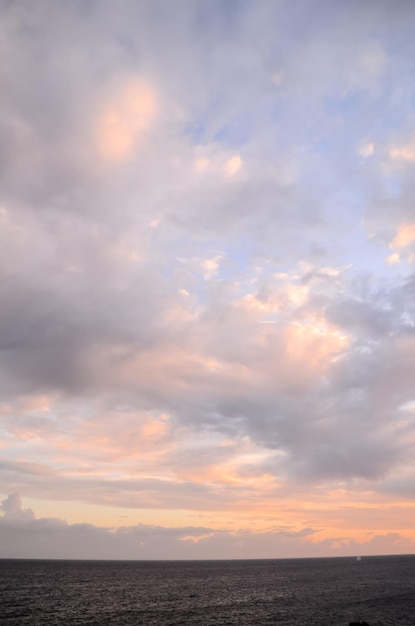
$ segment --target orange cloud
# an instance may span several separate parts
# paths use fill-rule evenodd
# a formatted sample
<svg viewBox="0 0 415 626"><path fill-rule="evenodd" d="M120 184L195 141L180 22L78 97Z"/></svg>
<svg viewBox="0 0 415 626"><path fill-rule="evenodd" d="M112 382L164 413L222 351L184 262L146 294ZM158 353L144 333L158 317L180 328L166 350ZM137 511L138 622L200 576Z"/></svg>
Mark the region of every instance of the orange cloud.
<svg viewBox="0 0 415 626"><path fill-rule="evenodd" d="M96 137L98 154L104 161L115 162L122 161L131 156L138 142L143 135L152 125L156 112L156 94L154 88L149 84L134 78L125 83L104 103L96 124Z"/></svg>
<svg viewBox="0 0 415 626"><path fill-rule="evenodd" d="M323 319L317 319L304 324L295 323L290 326L286 333L286 342L288 353L292 358L301 360L303 364L313 367L324 363L347 346L348 341L347 337L343 335L334 327L330 325Z"/></svg>
<svg viewBox="0 0 415 626"><path fill-rule="evenodd" d="M395 264L400 262L400 258L399 254L396 253L391 255L386 258L386 262L389 264Z"/></svg>
<svg viewBox="0 0 415 626"><path fill-rule="evenodd" d="M389 154L392 159L396 160L411 161L415 161L415 146L412 142L412 144L408 144L400 147L391 149Z"/></svg>
<svg viewBox="0 0 415 626"><path fill-rule="evenodd" d="M234 176L239 170L240 169L242 164L242 160L240 156L236 155L228 159L225 164L225 173L230 177Z"/></svg>
<svg viewBox="0 0 415 626"><path fill-rule="evenodd" d="M112 412L107 415L103 415L83 427L82 432L78 433L78 438L80 445L92 450L93 449L99 450L101 454L110 456L114 459L123 459L136 456L152 458L164 454L169 446L170 442L161 442L168 433L169 427L169 416L165 414L157 416L149 412Z"/></svg>
<svg viewBox="0 0 415 626"><path fill-rule="evenodd" d="M200 172L207 170L211 165L211 163L209 159L205 157L201 157L197 158L194 164L195 169Z"/></svg>
<svg viewBox="0 0 415 626"><path fill-rule="evenodd" d="M193 163L194 169L198 172L204 172L209 171L222 174L224 173L229 178L234 176L240 169L242 165L242 158L238 155L230 156L226 153L220 152L216 146L212 146L206 150L203 151L208 154L202 154L196 157Z"/></svg>
<svg viewBox="0 0 415 626"><path fill-rule="evenodd" d="M393 240L390 245L391 248L400 248L405 247L409 245L415 241L415 223L410 224L405 224L399 227L397 234Z"/></svg>
<svg viewBox="0 0 415 626"><path fill-rule="evenodd" d="M167 434L168 428L168 424L169 416L166 414L162 414L159 419L151 417L149 417L145 423L141 427L141 433L146 441L156 441L163 437Z"/></svg>

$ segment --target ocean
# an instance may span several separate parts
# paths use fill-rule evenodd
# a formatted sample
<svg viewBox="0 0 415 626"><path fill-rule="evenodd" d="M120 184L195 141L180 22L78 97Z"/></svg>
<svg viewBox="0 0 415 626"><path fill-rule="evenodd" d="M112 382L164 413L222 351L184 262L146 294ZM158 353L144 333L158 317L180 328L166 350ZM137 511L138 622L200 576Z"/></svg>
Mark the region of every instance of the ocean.
<svg viewBox="0 0 415 626"><path fill-rule="evenodd" d="M271 625L304 626L308 625L348 626L351 621L365 621L371 626L415 626L415 556L386 556L382 557L340 558L230 561L154 561L150 562L128 561L74 561L0 560L0 622L8 626L27 625L123 625L168 626L191 625L214 626Z"/></svg>

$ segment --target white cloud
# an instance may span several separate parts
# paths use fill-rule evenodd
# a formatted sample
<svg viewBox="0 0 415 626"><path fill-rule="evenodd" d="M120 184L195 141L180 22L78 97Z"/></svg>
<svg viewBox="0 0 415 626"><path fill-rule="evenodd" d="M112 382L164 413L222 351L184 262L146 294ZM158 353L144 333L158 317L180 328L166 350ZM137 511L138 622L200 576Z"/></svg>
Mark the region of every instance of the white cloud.
<svg viewBox="0 0 415 626"><path fill-rule="evenodd" d="M203 273L205 280L209 280L213 278L217 275L221 261L223 260L223 255L217 255L211 258L205 260L201 264Z"/></svg>
<svg viewBox="0 0 415 626"><path fill-rule="evenodd" d="M386 257L386 262L389 264L395 264L400 262L400 255L396 253L393 254Z"/></svg>
<svg viewBox="0 0 415 626"><path fill-rule="evenodd" d="M357 150L359 155L365 158L367 158L373 155L374 153L374 144L371 142L364 142L359 145L358 150Z"/></svg>

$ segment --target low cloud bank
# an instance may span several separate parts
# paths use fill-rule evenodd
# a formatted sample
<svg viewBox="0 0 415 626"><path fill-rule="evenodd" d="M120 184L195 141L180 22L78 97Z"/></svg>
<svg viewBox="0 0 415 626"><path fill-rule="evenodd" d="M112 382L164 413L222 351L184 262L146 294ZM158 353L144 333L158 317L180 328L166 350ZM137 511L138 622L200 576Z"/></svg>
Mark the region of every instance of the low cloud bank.
<svg viewBox="0 0 415 626"><path fill-rule="evenodd" d="M263 532L218 530L204 527L165 527L141 524L116 528L100 527L90 524L71 524L56 518L36 518L31 509L23 509L18 494L10 494L1 504L0 509L4 512L0 520L0 558L98 559L120 560L185 559L284 558L329 556L353 556L357 554L407 553L415 550L415 543L397 533L373 536L366 543L358 543L351 539L344 538L317 540L318 530L307 528L297 531L280 528L270 529Z"/></svg>

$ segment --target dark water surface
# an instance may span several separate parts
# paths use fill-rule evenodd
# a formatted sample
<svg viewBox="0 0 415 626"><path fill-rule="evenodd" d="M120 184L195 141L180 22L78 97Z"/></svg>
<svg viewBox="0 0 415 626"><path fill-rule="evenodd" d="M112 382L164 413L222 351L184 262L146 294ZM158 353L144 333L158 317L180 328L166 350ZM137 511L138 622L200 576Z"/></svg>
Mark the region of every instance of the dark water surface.
<svg viewBox="0 0 415 626"><path fill-rule="evenodd" d="M367 557L359 561L351 558L243 561L165 562L132 562L0 560L0 623L10 626L29 624L34 625L146 625L150 626L196 625L216 626L267 625L348 625L350 621L365 620L372 626L388 625L415 626L415 556Z"/></svg>

